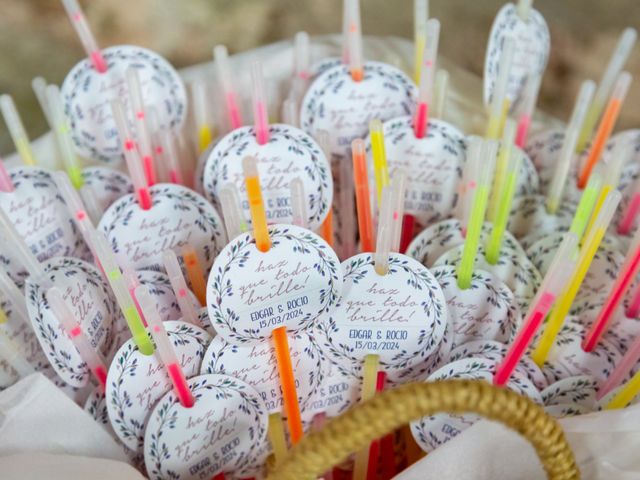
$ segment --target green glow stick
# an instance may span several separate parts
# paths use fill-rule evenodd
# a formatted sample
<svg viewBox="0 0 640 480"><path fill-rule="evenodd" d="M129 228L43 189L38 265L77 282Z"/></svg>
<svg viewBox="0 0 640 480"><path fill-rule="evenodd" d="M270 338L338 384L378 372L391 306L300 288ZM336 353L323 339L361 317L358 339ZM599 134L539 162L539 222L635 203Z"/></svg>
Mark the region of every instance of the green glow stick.
<svg viewBox="0 0 640 480"><path fill-rule="evenodd" d="M497 141L484 141L482 156L484 160L480 172L479 177L465 239L462 256L457 271L457 283L459 288L464 290L470 287L472 274L479 243L480 235L485 215L491 180L497 149Z"/></svg>
<svg viewBox="0 0 640 480"><path fill-rule="evenodd" d="M500 202L502 198L503 188L506 177L507 168L512 157L511 153L515 143L517 124L511 119L507 119L505 125L496 162L494 177L487 212L487 221L494 222L498 211Z"/></svg>
<svg viewBox="0 0 640 480"><path fill-rule="evenodd" d="M577 208L570 228L570 232L574 233L578 239L581 239L587 226L602 185L603 179L600 165L593 172L589 178L588 184L583 192Z"/></svg>

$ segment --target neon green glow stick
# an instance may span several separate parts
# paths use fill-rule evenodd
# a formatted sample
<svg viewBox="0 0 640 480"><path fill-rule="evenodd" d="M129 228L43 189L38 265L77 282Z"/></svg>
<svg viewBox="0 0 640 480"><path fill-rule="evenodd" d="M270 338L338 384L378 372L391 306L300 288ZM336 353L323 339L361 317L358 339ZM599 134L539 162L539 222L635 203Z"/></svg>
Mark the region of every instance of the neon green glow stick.
<svg viewBox="0 0 640 480"><path fill-rule="evenodd" d="M587 226L602 185L603 179L600 166L591 175L588 183L584 190L577 208L570 228L570 232L574 233L578 239L581 239Z"/></svg>

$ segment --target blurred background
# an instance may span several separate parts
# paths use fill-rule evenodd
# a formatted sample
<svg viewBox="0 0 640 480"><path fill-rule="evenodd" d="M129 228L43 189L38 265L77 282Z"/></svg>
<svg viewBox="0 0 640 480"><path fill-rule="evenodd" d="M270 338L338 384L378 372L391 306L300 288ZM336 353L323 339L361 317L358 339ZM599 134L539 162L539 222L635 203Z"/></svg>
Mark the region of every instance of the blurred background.
<svg viewBox="0 0 640 480"><path fill-rule="evenodd" d="M210 60L213 46L220 43L227 45L231 54L264 44L292 37L297 31L304 30L312 35L341 32L342 0L93 0L81 2L100 46L119 44L135 44L149 48L161 54L178 68ZM540 108L566 121L581 81L588 78L598 81L622 30L628 26L638 27L640 23L640 8L637 0L536 0L534 6L546 19L550 28L552 49L538 104ZM3 0L0 18L0 92L13 94L32 140L45 131L45 123L31 88L31 79L39 75L59 85L69 70L84 54L59 0ZM478 75L482 74L486 44L492 21L504 0L430 0L430 16L442 21L440 53L464 68ZM363 30L366 35L393 35L413 39L413 0L361 0ZM640 78L631 87L617 129L640 127ZM640 77L640 45L636 45L626 67L635 77ZM13 151L4 124L0 121L0 154Z"/></svg>

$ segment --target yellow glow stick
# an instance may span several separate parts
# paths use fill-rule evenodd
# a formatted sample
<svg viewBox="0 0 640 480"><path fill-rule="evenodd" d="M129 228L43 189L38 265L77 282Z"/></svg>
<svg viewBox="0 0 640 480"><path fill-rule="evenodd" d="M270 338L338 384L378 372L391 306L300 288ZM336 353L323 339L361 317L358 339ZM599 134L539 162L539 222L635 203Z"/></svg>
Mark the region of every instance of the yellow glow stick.
<svg viewBox="0 0 640 480"><path fill-rule="evenodd" d="M620 200L621 194L616 190L608 195L591 230L582 245L578 254L578 259L576 263L576 270L571 280L556 303L550 315L538 344L532 355L532 359L540 366L544 364L566 317L585 277Z"/></svg>
<svg viewBox="0 0 640 480"><path fill-rule="evenodd" d="M274 413L269 415L268 420L268 435L272 448L275 461L275 467L277 468L287 456L287 446L283 420L280 413Z"/></svg>
<svg viewBox="0 0 640 480"><path fill-rule="evenodd" d="M8 129L13 142L18 153L25 165L32 166L37 164L31 148L29 139L27 135L23 124L18 113L14 102L11 96L5 94L0 96L0 110Z"/></svg>
<svg viewBox="0 0 640 480"><path fill-rule="evenodd" d="M363 374L363 379L361 395L361 402L369 400L375 395L379 360L378 356L374 354L369 354L364 357ZM365 480L367 477L367 471L369 455L369 445L365 448L356 453L354 463L353 480Z"/></svg>
<svg viewBox="0 0 640 480"><path fill-rule="evenodd" d="M380 120L376 119L371 121L369 126L370 130L370 139L372 152L374 173L375 179L377 198L379 209L382 199L382 192L384 187L389 185L389 175L385 149L384 142L384 138L382 124Z"/></svg>
<svg viewBox="0 0 640 480"><path fill-rule="evenodd" d="M414 0L414 80L417 86L420 84L422 63L424 53L424 49L426 45L426 24L428 17L429 4L428 0Z"/></svg>
<svg viewBox="0 0 640 480"><path fill-rule="evenodd" d="M514 144L516 135L516 122L510 119L507 119L505 125L496 162L494 177L492 187L491 194L487 211L487 220L491 222L495 220L502 196L503 187L506 177L507 167L512 156L511 153L513 148L515 148Z"/></svg>
<svg viewBox="0 0 640 480"><path fill-rule="evenodd" d="M498 75L493 90L490 106L489 120L487 125L486 138L496 140L500 138L506 116L506 112L508 112L509 104L506 96L510 71L513 60L515 45L515 41L511 36L504 38L503 49L499 60Z"/></svg>

